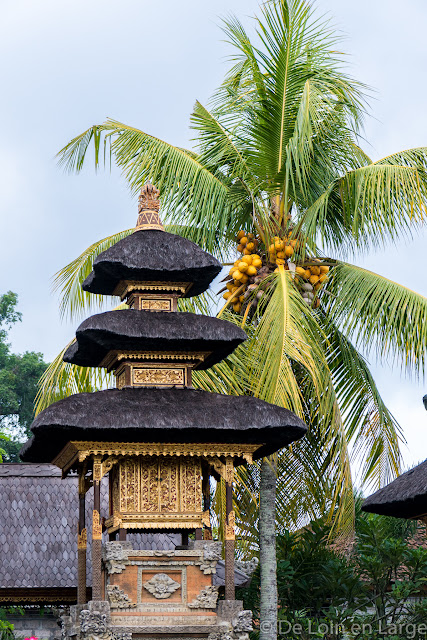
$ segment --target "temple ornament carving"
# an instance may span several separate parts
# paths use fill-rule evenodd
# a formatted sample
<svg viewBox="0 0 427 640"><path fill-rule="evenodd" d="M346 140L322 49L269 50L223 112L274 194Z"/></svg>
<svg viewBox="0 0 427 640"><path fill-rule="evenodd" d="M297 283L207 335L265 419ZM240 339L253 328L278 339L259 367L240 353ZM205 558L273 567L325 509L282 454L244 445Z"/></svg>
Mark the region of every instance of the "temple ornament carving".
<svg viewBox="0 0 427 640"><path fill-rule="evenodd" d="M136 603L132 602L127 594L117 585L107 585L106 590L111 609L125 609L132 608L136 607Z"/></svg>
<svg viewBox="0 0 427 640"><path fill-rule="evenodd" d="M144 588L157 599L165 599L170 597L176 590L180 589L181 585L177 582L164 573L158 573L149 580L142 584Z"/></svg>
<svg viewBox="0 0 427 640"><path fill-rule="evenodd" d="M192 602L188 603L188 607L194 609L215 609L217 604L218 596L218 591L219 587L211 585L201 590L196 598Z"/></svg>

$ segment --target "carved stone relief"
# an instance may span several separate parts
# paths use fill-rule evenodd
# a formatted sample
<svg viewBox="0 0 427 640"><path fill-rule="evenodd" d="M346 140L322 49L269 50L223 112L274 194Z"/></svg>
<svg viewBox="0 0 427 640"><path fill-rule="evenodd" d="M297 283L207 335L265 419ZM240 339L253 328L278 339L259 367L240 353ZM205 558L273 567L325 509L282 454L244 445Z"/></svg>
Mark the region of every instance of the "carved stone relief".
<svg viewBox="0 0 427 640"><path fill-rule="evenodd" d="M111 608L114 609L118 609L131 608L136 607L136 604L131 601L129 597L124 591L125 590L120 589L118 585L107 585L107 593Z"/></svg>
<svg viewBox="0 0 427 640"><path fill-rule="evenodd" d="M253 557L252 559L248 561L236 560L235 562L235 566L236 568L244 573L249 576L253 574L257 567L259 563L259 561L257 557Z"/></svg>
<svg viewBox="0 0 427 640"><path fill-rule="evenodd" d="M222 542L204 541L200 547L197 544L196 548L201 548L202 552L202 558L194 563L206 574L216 574L216 566L218 562L222 557Z"/></svg>
<svg viewBox="0 0 427 640"><path fill-rule="evenodd" d="M219 587L215 586L208 586L200 591L198 595L192 602L188 603L188 608L198 608L215 609L216 607L218 596L218 591Z"/></svg>
<svg viewBox="0 0 427 640"><path fill-rule="evenodd" d="M107 542L103 547L103 560L108 573L109 574L121 573L129 563L128 556L131 545L128 543L113 542Z"/></svg>
<svg viewBox="0 0 427 640"><path fill-rule="evenodd" d="M158 573L149 580L143 584L143 587L157 599L162 599L169 598L181 585L177 582L164 573Z"/></svg>

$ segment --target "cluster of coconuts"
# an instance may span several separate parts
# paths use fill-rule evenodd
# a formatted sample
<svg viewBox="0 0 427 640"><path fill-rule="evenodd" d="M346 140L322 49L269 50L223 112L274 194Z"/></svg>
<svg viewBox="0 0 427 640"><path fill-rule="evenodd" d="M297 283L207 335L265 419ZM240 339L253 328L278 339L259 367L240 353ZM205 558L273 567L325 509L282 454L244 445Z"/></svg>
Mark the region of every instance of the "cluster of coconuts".
<svg viewBox="0 0 427 640"><path fill-rule="evenodd" d="M329 266L323 265L320 259L313 259L313 264L305 266L296 266L295 273L299 276L297 285L301 292L302 296L306 303L313 306L316 308L320 305L320 301L316 293L321 289L328 277Z"/></svg>
<svg viewBox="0 0 427 640"><path fill-rule="evenodd" d="M241 295L233 297L232 306L234 312L240 313L243 305L250 292L257 287L258 282L260 281L257 277L261 268L263 263L260 255L255 252L260 244L253 234L240 231L237 236L238 247L237 248L239 253L243 254L241 258L235 261L226 279L228 280L226 287L227 291L222 295L226 301L235 294L241 288Z"/></svg>
<svg viewBox="0 0 427 640"><path fill-rule="evenodd" d="M279 264L287 271L291 264L295 272L295 283L301 294L304 301L310 306L317 308L320 304L318 297L318 291L322 287L328 276L329 267L322 264L322 260L316 259L310 260L310 264L305 266L291 263L291 259L299 245L299 240L292 237L292 229L286 237L275 236L268 247L267 251L263 250L260 241L251 233L241 230L236 237L237 251L243 255L235 261L226 279L227 283L222 297L228 301L231 297L230 306L237 314L244 313L249 303L252 312L271 285L268 281L264 286L260 283L272 273L279 271Z"/></svg>

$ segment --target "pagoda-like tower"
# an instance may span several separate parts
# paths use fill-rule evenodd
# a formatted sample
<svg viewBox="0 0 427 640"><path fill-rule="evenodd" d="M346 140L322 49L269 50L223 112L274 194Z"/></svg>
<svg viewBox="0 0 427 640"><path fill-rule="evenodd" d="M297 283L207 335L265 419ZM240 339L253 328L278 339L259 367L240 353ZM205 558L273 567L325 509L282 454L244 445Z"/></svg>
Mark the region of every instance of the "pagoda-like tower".
<svg viewBox="0 0 427 640"><path fill-rule="evenodd" d="M143 638L147 640L201 638L213 640L246 638L250 623L234 593L234 562L235 540L233 501L234 468L279 450L305 434L307 426L290 411L251 397L226 396L192 388L192 371L206 369L221 361L247 338L242 329L221 319L177 311L177 299L202 294L222 268L219 262L190 241L164 231L159 215L159 192L149 184L141 190L136 231L98 256L82 288L90 293L119 296L129 308L92 315L77 328L76 339L64 355L64 360L81 366L105 368L115 374L117 388L71 396L50 406L37 417L32 426L33 437L24 447L20 457L27 462L53 462L61 468L64 476L73 472L79 475L78 563L79 567L78 605L72 608L64 632L78 640ZM210 477L226 482L226 510L224 526L225 600L217 602L219 588L212 583L222 552L222 544L213 540L210 515ZM181 532L182 544L173 551L159 552L132 548L127 532ZM85 520L85 495L93 486L94 506L91 528L92 601L86 603L87 524ZM105 475L109 480L109 513L101 514L100 487Z"/></svg>

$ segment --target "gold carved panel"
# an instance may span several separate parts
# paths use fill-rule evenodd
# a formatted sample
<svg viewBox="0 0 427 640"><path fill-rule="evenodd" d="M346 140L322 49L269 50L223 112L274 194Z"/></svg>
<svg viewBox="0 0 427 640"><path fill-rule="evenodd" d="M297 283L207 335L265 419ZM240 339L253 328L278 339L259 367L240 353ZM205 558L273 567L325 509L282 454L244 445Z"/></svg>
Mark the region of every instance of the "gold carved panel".
<svg viewBox="0 0 427 640"><path fill-rule="evenodd" d="M121 462L120 467L120 511L129 512L139 511L140 505L140 466L137 459L128 458Z"/></svg>
<svg viewBox="0 0 427 640"><path fill-rule="evenodd" d="M172 311L172 298L167 298L162 300L158 299L159 300L153 299L146 299L140 298L140 307L139 305L140 310L159 311Z"/></svg>
<svg viewBox="0 0 427 640"><path fill-rule="evenodd" d="M159 507L158 467L158 461L154 458L147 458L139 461L141 472L141 512L149 512L158 511Z"/></svg>
<svg viewBox="0 0 427 640"><path fill-rule="evenodd" d="M152 386L171 385L185 385L185 372L184 368L160 368L154 367L148 368L133 368L132 373L132 385L148 385Z"/></svg>
<svg viewBox="0 0 427 640"><path fill-rule="evenodd" d="M175 457L153 456L152 457L126 458L118 462L118 469L112 477L112 500L113 514L130 528L147 528L159 526L165 528L175 526L179 523L193 521L195 517L197 522L203 518L202 503L202 476L201 459L194 457Z"/></svg>

